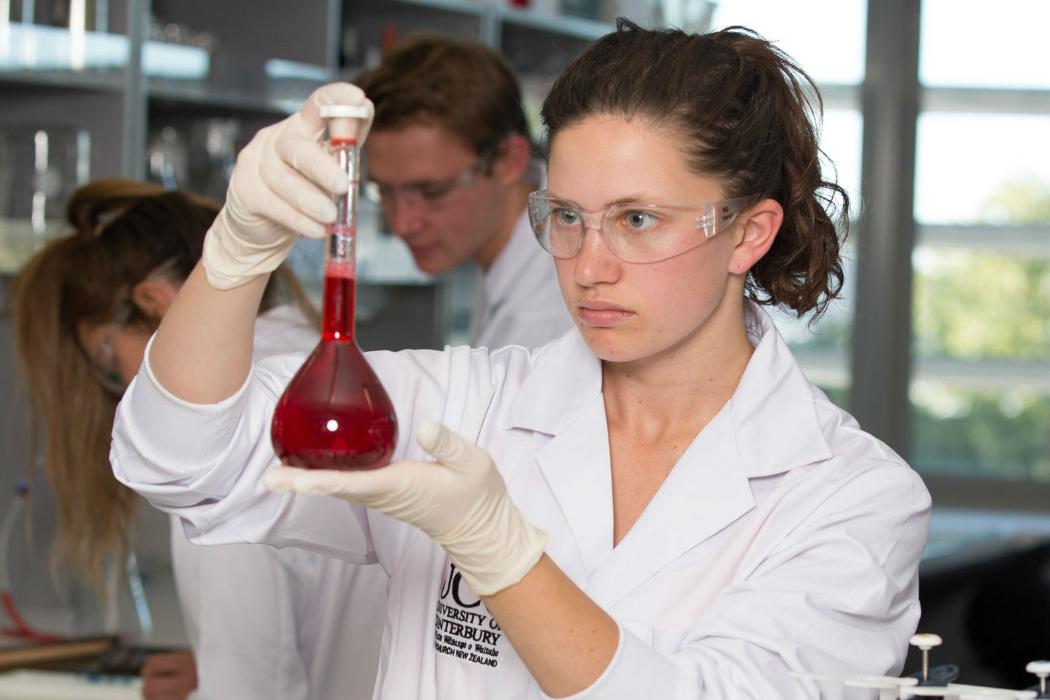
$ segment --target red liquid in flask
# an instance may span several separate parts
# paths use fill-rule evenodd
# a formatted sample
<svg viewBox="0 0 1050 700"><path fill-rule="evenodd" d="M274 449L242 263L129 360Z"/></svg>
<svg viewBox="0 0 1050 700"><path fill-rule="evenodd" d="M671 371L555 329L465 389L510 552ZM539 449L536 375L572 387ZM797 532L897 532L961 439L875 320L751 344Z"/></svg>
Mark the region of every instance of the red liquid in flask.
<svg viewBox="0 0 1050 700"><path fill-rule="evenodd" d="M354 264L352 260L330 260L325 267L322 340L296 374L277 403L271 427L271 436L276 454L285 465L304 468L350 470L379 468L389 463L397 439L397 427L394 409L386 392L363 356L354 338L354 312L355 290Z"/></svg>

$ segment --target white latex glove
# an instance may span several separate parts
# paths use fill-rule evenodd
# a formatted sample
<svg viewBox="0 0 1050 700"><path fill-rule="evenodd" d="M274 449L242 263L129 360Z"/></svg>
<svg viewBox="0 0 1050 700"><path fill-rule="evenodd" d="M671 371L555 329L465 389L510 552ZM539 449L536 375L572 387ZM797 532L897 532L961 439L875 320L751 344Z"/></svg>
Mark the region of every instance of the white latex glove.
<svg viewBox="0 0 1050 700"><path fill-rule="evenodd" d="M337 213L332 196L346 192L349 183L337 163L320 142L325 126L320 114L320 106L332 104L365 105L369 118L359 120L358 143L363 144L371 124L374 107L359 88L347 83L332 83L314 91L300 110L283 121L260 130L238 156L228 189L225 204L205 238L202 260L209 284L216 289L230 289L277 268L287 256L298 235L320 238L325 234L325 225L335 220Z"/></svg>
<svg viewBox="0 0 1050 700"><path fill-rule="evenodd" d="M444 547L474 593L480 596L493 594L520 581L539 560L547 543L547 534L527 521L510 499L503 480L487 452L439 424L427 422L417 431L417 441L437 462L401 460L379 469L363 471L310 470L281 466L270 469L265 476L265 486L276 491L292 491L307 495L333 495L385 513L419 528Z"/></svg>

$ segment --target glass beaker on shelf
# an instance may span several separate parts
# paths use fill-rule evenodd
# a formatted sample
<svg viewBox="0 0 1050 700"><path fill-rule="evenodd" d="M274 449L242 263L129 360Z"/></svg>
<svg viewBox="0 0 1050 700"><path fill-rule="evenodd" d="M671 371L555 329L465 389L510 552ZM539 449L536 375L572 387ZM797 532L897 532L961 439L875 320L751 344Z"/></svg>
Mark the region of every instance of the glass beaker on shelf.
<svg viewBox="0 0 1050 700"><path fill-rule="evenodd" d="M0 129L0 274L14 274L46 240L67 230L64 214L66 202L76 188L87 183L90 177L91 139L86 130L64 126L6 125Z"/></svg>
<svg viewBox="0 0 1050 700"><path fill-rule="evenodd" d="M188 154L185 140L174 126L169 125L156 130L151 136L147 151L147 163L148 179L162 186L168 190L189 189L188 174Z"/></svg>

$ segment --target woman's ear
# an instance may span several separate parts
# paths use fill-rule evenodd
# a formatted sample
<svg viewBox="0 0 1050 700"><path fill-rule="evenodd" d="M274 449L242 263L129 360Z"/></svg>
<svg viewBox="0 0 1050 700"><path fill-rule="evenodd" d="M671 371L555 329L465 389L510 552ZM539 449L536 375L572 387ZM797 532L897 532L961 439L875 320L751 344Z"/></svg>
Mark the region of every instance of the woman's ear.
<svg viewBox="0 0 1050 700"><path fill-rule="evenodd" d="M148 317L159 321L166 313L177 293L177 287L165 279L151 276L137 283L131 290L131 300L140 311Z"/></svg>
<svg viewBox="0 0 1050 700"><path fill-rule="evenodd" d="M729 263L729 273L736 275L745 275L768 251L774 242L783 221L784 214L781 206L776 200L766 198L760 201L743 212L741 219L742 223L742 234L737 244Z"/></svg>
<svg viewBox="0 0 1050 700"><path fill-rule="evenodd" d="M527 172L531 157L531 144L525 136L518 134L513 134L504 138L500 145L493 163L492 173L505 185L511 185L519 181Z"/></svg>

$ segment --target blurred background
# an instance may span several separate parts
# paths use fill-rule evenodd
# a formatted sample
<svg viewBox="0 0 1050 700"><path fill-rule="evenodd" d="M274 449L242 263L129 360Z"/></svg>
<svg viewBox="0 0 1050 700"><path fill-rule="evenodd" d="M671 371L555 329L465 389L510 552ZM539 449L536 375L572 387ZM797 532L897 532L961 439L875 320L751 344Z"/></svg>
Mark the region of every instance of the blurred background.
<svg viewBox="0 0 1050 700"><path fill-rule="evenodd" d="M92 178L117 176L140 178L221 198L238 150L257 129L295 110L312 88L377 63L384 49L412 31L423 29L476 39L501 50L519 72L535 136L540 139L539 106L556 73L621 15L647 26L675 25L695 32L743 24L777 43L815 79L823 96L822 147L852 199L846 293L815 326L780 314L777 320L810 377L921 472L935 498L933 533L923 568L924 628L946 637L942 657L962 665L968 682L1003 682L1009 666L986 647L1013 625L1025 626L1050 657L1050 567L1039 546L1050 536L1050 63L1044 46L1050 3L1037 0L628 0L224 0L0 0L0 387L0 508L6 513L30 464L23 398L14 376L10 321L3 288L46 237L63 233L62 212L67 193ZM359 252L359 333L363 347L436 347L465 338L475 270L463 269L437 280L419 273L365 196ZM48 572L50 513L46 485L34 481L29 519L19 517L5 562L22 599L47 623L82 630L101 623L80 589L64 585ZM167 529L163 518L145 512L137 552L147 590L146 604L125 590L118 626L128 633L162 643L179 643L179 621L169 619ZM321 246L300 243L292 261L309 288L319 291Z"/></svg>

